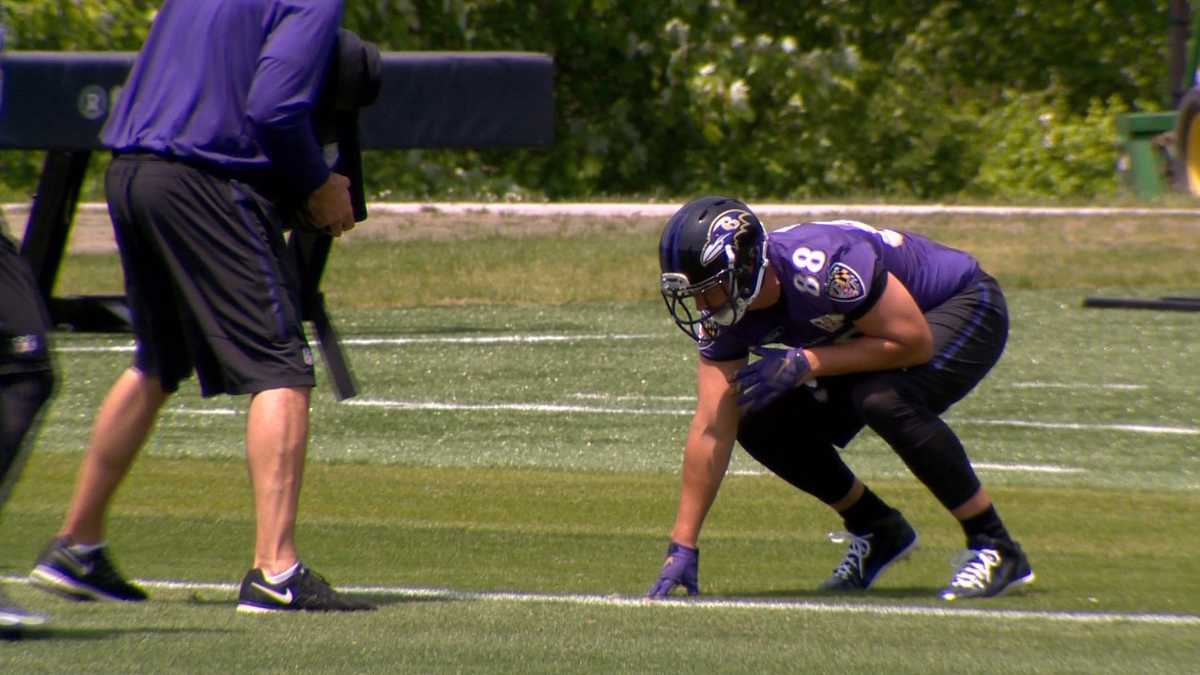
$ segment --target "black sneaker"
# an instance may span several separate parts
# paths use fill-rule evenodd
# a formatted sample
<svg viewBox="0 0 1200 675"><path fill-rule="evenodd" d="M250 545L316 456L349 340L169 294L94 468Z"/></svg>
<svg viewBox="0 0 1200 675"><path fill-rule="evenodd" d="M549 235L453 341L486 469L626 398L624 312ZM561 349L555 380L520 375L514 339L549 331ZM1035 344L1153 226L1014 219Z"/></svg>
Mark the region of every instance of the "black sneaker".
<svg viewBox="0 0 1200 675"><path fill-rule="evenodd" d="M246 574L241 584L238 601L237 611L245 613L265 613L287 611L353 611L374 610L375 606L336 592L321 575L301 564L296 572L287 580L279 584L270 584L260 569L252 569Z"/></svg>
<svg viewBox="0 0 1200 675"><path fill-rule="evenodd" d="M106 551L107 547L102 547L85 554L79 554L70 550L68 542L62 538L56 538L50 542L39 557L30 576L31 583L36 587L76 601L106 600L134 602L146 600L147 596L143 590L125 580L108 557Z"/></svg>
<svg viewBox="0 0 1200 675"><path fill-rule="evenodd" d="M47 621L47 617L27 610L17 604L8 597L0 587L0 630L10 630L42 625Z"/></svg>
<svg viewBox="0 0 1200 675"><path fill-rule="evenodd" d="M845 556L827 580L820 586L820 590L831 591L855 591L868 589L879 575L892 564L907 557L917 545L918 537L915 531L897 510L892 514L873 523L869 529L863 533L839 532L830 534L828 538L835 543L849 542Z"/></svg>
<svg viewBox="0 0 1200 675"><path fill-rule="evenodd" d="M968 548L955 558L956 571L949 585L941 593L941 598L948 601L967 598L984 598L996 596L1032 583L1035 577L1026 556L1019 545L1012 541L993 539L983 535L977 535L968 541Z"/></svg>

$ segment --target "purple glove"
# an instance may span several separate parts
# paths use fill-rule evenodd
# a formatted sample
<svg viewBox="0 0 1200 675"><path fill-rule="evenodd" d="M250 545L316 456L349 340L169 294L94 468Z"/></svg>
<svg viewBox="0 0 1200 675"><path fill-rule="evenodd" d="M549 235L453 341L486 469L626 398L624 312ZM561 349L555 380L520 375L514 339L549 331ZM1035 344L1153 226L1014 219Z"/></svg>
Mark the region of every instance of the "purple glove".
<svg viewBox="0 0 1200 675"><path fill-rule="evenodd" d="M737 404L749 410L755 410L765 406L780 396L800 386L810 373L811 368L802 348L783 349L755 347L750 350L761 358L739 370L735 375L735 387L738 392Z"/></svg>
<svg viewBox="0 0 1200 675"><path fill-rule="evenodd" d="M659 577L654 585L646 594L646 598L662 599L667 598L672 590L677 586L681 585L685 587L689 596L699 595L698 578L698 562L699 550L671 542L667 550L667 556L660 573Z"/></svg>

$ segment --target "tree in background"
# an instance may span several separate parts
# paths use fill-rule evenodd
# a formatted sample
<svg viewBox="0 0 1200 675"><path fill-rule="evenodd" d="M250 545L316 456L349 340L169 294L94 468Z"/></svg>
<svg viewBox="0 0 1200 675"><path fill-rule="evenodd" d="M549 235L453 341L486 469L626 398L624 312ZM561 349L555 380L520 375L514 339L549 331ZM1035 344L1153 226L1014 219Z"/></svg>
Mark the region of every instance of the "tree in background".
<svg viewBox="0 0 1200 675"><path fill-rule="evenodd" d="M922 199L1091 198L1119 193L1114 115L1131 109L1156 110L1166 105L1167 11L1157 3L1123 0L1056 3L1022 0L964 3L958 0L827 0L799 3L750 0L357 0L347 3L345 25L388 50L524 50L550 53L556 61L556 143L549 149L367 153L367 165L376 199L577 199L633 195L670 200L719 188L756 200L859 196ZM146 0L21 0L0 5L0 21L9 26L9 49L137 49L159 3ZM22 198L32 189L38 169L37 153L4 153L0 155L0 197Z"/></svg>

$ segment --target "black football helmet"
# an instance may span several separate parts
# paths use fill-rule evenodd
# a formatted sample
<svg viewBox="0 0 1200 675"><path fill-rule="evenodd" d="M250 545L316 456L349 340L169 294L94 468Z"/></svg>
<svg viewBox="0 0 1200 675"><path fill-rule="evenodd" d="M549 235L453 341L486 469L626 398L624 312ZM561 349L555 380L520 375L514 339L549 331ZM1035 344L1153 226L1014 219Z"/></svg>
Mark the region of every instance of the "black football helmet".
<svg viewBox="0 0 1200 675"><path fill-rule="evenodd" d="M764 226L745 204L737 200L719 196L706 196L691 201L676 212L665 225L660 241L661 292L668 309L678 326L693 339L701 343L714 339L721 331L740 320L761 289L766 265L765 251L766 233ZM696 297L719 286L724 289L726 300L718 306L697 307Z"/></svg>

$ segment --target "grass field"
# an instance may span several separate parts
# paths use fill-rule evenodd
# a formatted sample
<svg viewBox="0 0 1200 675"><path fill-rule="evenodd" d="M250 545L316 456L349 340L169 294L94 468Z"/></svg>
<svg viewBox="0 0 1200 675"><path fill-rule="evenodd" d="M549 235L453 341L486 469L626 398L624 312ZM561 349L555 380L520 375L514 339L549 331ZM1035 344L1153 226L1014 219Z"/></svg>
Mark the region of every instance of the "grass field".
<svg viewBox="0 0 1200 675"><path fill-rule="evenodd" d="M936 598L962 534L880 440L866 432L846 455L877 492L906 512L922 535L922 547L863 596L829 597L812 591L842 555L824 536L841 525L823 507L766 474L740 450L701 540L703 601L646 605L638 599L656 575L675 509L680 448L692 401L693 350L654 297L654 232L595 230L534 236L354 243L337 250L325 286L363 393L345 404L318 387L298 540L306 560L336 583L377 599L382 609L369 615L256 617L236 615L234 585L249 563L253 526L242 452L244 399L203 399L187 384L171 404L114 506L109 534L119 566L147 583L153 600L140 606L77 605L38 593L19 581L62 517L96 404L130 355L127 335L56 334L56 359L62 382L21 483L0 520L0 567L9 595L53 617L49 626L0 644L0 672L479 672L1190 673L1200 657L1200 338L1200 313L1083 309L1085 294L1200 295L1199 231L1148 219L1132 224L1099 223L1068 236L1032 237L1008 223L938 221L937 234L977 250L1010 288L1013 329L1008 352L990 379L949 413L1010 527L1031 556L1039 582L1026 594L949 606ZM62 293L96 291L114 276L111 256L73 256L64 265ZM611 280L608 290L587 284L589 277Z"/></svg>

